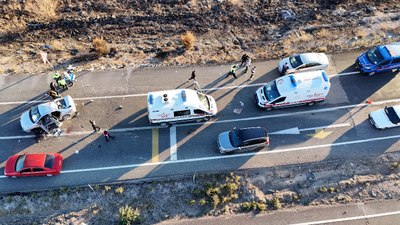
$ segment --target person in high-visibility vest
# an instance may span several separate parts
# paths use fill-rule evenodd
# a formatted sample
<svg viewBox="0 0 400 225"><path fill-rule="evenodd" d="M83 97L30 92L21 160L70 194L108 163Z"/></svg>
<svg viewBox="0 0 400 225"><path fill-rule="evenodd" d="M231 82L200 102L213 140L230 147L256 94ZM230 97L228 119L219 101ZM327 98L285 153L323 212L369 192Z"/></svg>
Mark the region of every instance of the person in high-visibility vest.
<svg viewBox="0 0 400 225"><path fill-rule="evenodd" d="M57 79L58 86L63 88L64 89L68 89L68 87L65 80L63 79L59 79L58 81Z"/></svg>
<svg viewBox="0 0 400 225"><path fill-rule="evenodd" d="M228 76L233 75L234 78L237 79L236 72L236 70L237 66L235 65L234 64L231 68L230 72L228 73L226 77L230 77Z"/></svg>
<svg viewBox="0 0 400 225"><path fill-rule="evenodd" d="M58 80L62 79L61 78L61 75L58 73L54 73L52 77L52 78L58 82Z"/></svg>

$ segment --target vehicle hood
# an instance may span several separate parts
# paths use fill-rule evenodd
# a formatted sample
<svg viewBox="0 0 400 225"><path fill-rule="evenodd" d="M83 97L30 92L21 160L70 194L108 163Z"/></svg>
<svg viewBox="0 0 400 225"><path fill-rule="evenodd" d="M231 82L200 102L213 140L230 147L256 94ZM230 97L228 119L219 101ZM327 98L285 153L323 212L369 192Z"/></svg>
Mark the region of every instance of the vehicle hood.
<svg viewBox="0 0 400 225"><path fill-rule="evenodd" d="M385 109L381 109L370 113L370 116L373 120L375 124L375 125L378 129L383 128L393 127L394 125L389 119L386 114L384 110Z"/></svg>
<svg viewBox="0 0 400 225"><path fill-rule="evenodd" d="M29 111L27 111L23 113L20 118L20 122L22 129L26 132L30 132L34 125L31 120L29 115Z"/></svg>
<svg viewBox="0 0 400 225"><path fill-rule="evenodd" d="M218 146L221 152L227 152L232 150L236 147L232 146L232 145L230 141L229 134L230 131L225 131L227 132L220 133L218 137Z"/></svg>
<svg viewBox="0 0 400 225"><path fill-rule="evenodd" d="M10 156L7 160L4 168L4 174L7 175L12 174L10 173L15 173L15 165L17 158L18 160L19 155L12 155L14 156Z"/></svg>
<svg viewBox="0 0 400 225"><path fill-rule="evenodd" d="M362 67L370 67L375 66L375 65L369 62L366 56L366 53L364 53L358 57L357 60Z"/></svg>

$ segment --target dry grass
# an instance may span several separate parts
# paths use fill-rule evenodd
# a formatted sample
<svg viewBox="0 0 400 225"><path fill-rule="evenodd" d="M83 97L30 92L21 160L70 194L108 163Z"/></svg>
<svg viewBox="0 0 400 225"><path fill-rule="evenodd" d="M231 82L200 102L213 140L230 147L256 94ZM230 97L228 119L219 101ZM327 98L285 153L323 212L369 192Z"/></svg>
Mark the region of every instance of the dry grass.
<svg viewBox="0 0 400 225"><path fill-rule="evenodd" d="M104 56L109 53L107 52L109 51L107 43L103 38L94 38L92 42L92 44L95 50L98 55Z"/></svg>
<svg viewBox="0 0 400 225"><path fill-rule="evenodd" d="M39 21L52 21L58 18L57 11L56 11L59 4L57 0L29 0L25 1L24 9L28 11L30 14L34 15L35 19Z"/></svg>
<svg viewBox="0 0 400 225"><path fill-rule="evenodd" d="M331 34L332 33L328 30L323 28L324 29L319 30L316 34L316 36L322 38L326 38L330 36Z"/></svg>
<svg viewBox="0 0 400 225"><path fill-rule="evenodd" d="M64 45L61 41L57 40L53 40L50 42L50 46L51 46L53 50L58 51L64 51L65 49L65 43Z"/></svg>
<svg viewBox="0 0 400 225"><path fill-rule="evenodd" d="M186 50L189 50L193 48L195 43L196 39L192 32L189 31L187 32L183 35L181 37L181 41L182 41L184 45Z"/></svg>

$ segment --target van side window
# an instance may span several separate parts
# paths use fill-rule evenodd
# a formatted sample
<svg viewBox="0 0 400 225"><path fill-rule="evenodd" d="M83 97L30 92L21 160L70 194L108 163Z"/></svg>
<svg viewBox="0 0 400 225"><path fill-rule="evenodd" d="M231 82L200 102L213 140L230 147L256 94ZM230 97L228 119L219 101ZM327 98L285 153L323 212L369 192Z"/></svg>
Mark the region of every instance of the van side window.
<svg viewBox="0 0 400 225"><path fill-rule="evenodd" d="M393 59L393 62L391 63L396 64L400 63L400 57L398 58Z"/></svg>
<svg viewBox="0 0 400 225"><path fill-rule="evenodd" d="M203 115L206 114L203 110L195 109L194 112L194 114L199 114Z"/></svg>
<svg viewBox="0 0 400 225"><path fill-rule="evenodd" d="M285 101L286 97L283 97L279 98L270 104L274 104L279 103Z"/></svg>
<svg viewBox="0 0 400 225"><path fill-rule="evenodd" d="M386 65L390 63L390 60L385 60L383 61L378 65L382 65L380 66L385 65Z"/></svg>
<svg viewBox="0 0 400 225"><path fill-rule="evenodd" d="M180 111L174 111L174 117L185 116L190 115L190 110L184 110Z"/></svg>

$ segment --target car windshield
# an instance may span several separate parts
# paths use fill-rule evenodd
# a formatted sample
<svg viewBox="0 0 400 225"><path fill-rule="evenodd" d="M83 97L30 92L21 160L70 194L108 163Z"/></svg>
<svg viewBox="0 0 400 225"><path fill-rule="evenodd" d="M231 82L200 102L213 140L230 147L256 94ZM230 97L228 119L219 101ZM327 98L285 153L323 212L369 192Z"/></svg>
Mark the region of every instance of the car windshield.
<svg viewBox="0 0 400 225"><path fill-rule="evenodd" d="M296 68L303 64L302 59L301 61L300 55L296 55L296 56L289 57L289 61L292 67L295 68Z"/></svg>
<svg viewBox="0 0 400 225"><path fill-rule="evenodd" d="M22 170L24 166L24 162L26 157L26 155L23 155L19 156L16 162L15 167L15 171L19 172L20 171Z"/></svg>
<svg viewBox="0 0 400 225"><path fill-rule="evenodd" d="M198 96L201 103L205 108L209 110L210 109L210 105L209 100L204 94L198 93Z"/></svg>
<svg viewBox="0 0 400 225"><path fill-rule="evenodd" d="M32 108L29 112L29 116L31 121L34 123L35 123L39 120L41 116L37 105L36 107Z"/></svg>
<svg viewBox="0 0 400 225"><path fill-rule="evenodd" d="M51 169L53 168L54 160L54 155L47 154L45 160L44 168L45 167Z"/></svg>
<svg viewBox="0 0 400 225"><path fill-rule="evenodd" d="M376 65L385 59L383 57L382 55L377 47L376 47L372 49L368 51L367 50L366 56L369 62Z"/></svg>
<svg viewBox="0 0 400 225"><path fill-rule="evenodd" d="M243 142L240 137L240 130L236 129L235 129L229 132L229 138L232 145L232 146L237 147L241 146L242 142Z"/></svg>
<svg viewBox="0 0 400 225"><path fill-rule="evenodd" d="M393 107L385 107L385 112L390 121L394 124L396 124L400 123L400 120L399 115L398 115Z"/></svg>
<svg viewBox="0 0 400 225"><path fill-rule="evenodd" d="M277 88L276 84L276 80L273 81L264 86L264 92L266 99L267 97L268 102L270 102L274 100L279 97L280 97L280 94Z"/></svg>

